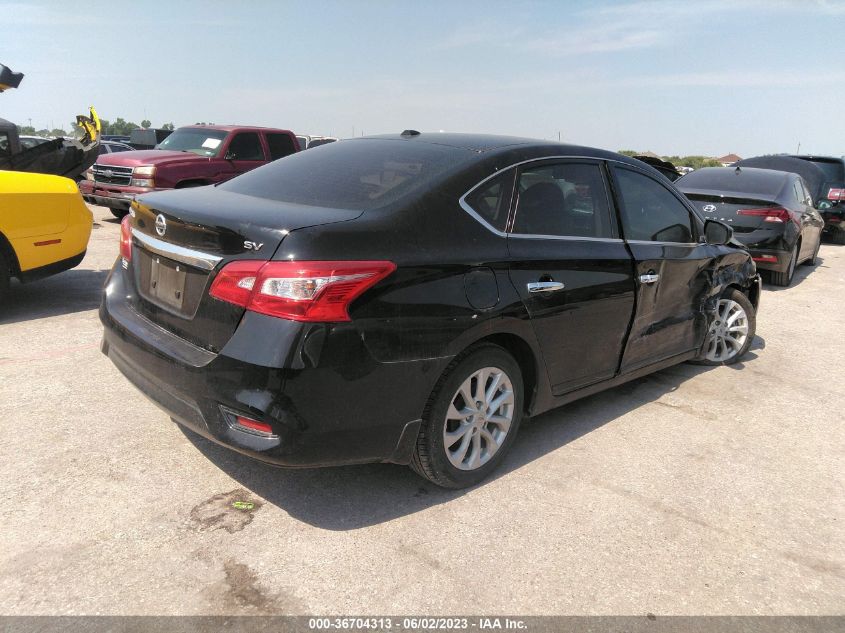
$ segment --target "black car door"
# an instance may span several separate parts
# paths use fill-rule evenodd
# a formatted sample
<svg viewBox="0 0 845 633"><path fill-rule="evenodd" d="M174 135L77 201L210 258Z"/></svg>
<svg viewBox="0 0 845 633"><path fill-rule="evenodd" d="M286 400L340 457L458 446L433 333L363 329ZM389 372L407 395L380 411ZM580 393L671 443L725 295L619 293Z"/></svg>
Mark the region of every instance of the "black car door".
<svg viewBox="0 0 845 633"><path fill-rule="evenodd" d="M626 333L632 316L634 301L633 263L624 243L620 238L603 171L598 161L549 159L523 165L518 172L516 207L510 226L508 245L511 261L510 276L530 315L535 333L540 345L553 392L558 395L613 376L617 372Z"/></svg>
<svg viewBox="0 0 845 633"><path fill-rule="evenodd" d="M626 166L616 165L611 170L621 214L623 234L635 260L636 298L636 312L620 369L624 373L701 347L706 331L706 318L702 309L704 297L710 286L707 273L712 261L712 249L698 239L701 229L692 212L678 194L649 174Z"/></svg>

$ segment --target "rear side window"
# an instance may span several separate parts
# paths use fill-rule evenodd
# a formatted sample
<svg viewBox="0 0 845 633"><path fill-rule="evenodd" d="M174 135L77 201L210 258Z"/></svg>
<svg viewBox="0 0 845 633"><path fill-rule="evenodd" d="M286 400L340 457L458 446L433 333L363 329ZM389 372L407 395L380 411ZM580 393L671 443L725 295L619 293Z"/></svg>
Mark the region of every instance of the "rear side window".
<svg viewBox="0 0 845 633"><path fill-rule="evenodd" d="M604 182L598 165L582 163L549 163L524 168L519 175L517 208L512 232L518 234L543 235L573 237L608 238L615 237Z"/></svg>
<svg viewBox="0 0 845 633"><path fill-rule="evenodd" d="M505 232L513 185L514 170L510 170L489 180L466 197L465 201L467 205L485 221L498 231Z"/></svg>
<svg viewBox="0 0 845 633"><path fill-rule="evenodd" d="M690 212L666 187L649 177L627 169L614 168L614 175L622 202L622 216L625 239L632 240L683 243L690 243L694 241L694 231Z"/></svg>
<svg viewBox="0 0 845 633"><path fill-rule="evenodd" d="M266 135L270 153L270 161L275 160L289 155L295 152L294 142L289 135L281 134L271 134Z"/></svg>
<svg viewBox="0 0 845 633"><path fill-rule="evenodd" d="M426 143L413 143L402 140L360 139L334 142L314 151L297 152L286 159L269 163L220 185L222 189L263 198L306 205L356 210L372 209L386 206L413 192L423 188L436 178L473 159L475 155L468 150Z"/></svg>
<svg viewBox="0 0 845 633"><path fill-rule="evenodd" d="M264 154L260 142L258 134L253 132L244 132L236 135L230 144L226 156L234 160L252 160L257 161L264 160Z"/></svg>

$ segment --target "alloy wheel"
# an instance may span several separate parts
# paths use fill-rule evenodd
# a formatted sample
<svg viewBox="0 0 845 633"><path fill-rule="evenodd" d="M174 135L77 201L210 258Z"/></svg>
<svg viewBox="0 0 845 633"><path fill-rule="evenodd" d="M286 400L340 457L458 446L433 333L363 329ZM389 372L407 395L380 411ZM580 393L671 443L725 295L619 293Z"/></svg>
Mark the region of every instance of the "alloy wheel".
<svg viewBox="0 0 845 633"><path fill-rule="evenodd" d="M721 299L717 307L717 315L711 324L708 335L706 359L713 362L723 362L732 358L737 355L746 343L749 328L748 317L742 306L732 299Z"/></svg>
<svg viewBox="0 0 845 633"><path fill-rule="evenodd" d="M444 446L448 460L455 467L461 470L475 470L487 463L498 451L508 434L514 417L514 393L511 379L501 368L486 367L476 371L462 383L453 397L447 411L443 434Z"/></svg>

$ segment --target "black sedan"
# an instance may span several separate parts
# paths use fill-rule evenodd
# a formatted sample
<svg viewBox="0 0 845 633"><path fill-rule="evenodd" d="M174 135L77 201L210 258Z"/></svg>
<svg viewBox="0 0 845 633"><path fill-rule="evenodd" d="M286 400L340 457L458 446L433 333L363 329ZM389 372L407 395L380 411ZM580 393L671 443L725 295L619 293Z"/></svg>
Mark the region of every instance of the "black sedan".
<svg viewBox="0 0 845 633"><path fill-rule="evenodd" d="M748 167L728 167L724 168L708 168L697 170L679 179L676 184L701 211L706 218L718 219L732 227L737 240L746 246L760 269L770 271L770 278L775 285L787 286L791 284L796 266L801 263L815 265L825 221L814 207L812 197L803 178L796 173Z"/></svg>
<svg viewBox="0 0 845 633"><path fill-rule="evenodd" d="M739 361L753 339L760 278L747 251L728 245L730 228L704 219L668 181L642 162L601 150L513 138L407 132L400 135L342 141L269 164L217 186L141 195L122 224L120 255L106 283L100 314L105 329L103 350L127 378L178 422L213 440L258 459L289 467L376 462L406 463L438 485L457 488L474 484L494 470L514 441L521 419L663 368L690 360L716 365Z"/></svg>

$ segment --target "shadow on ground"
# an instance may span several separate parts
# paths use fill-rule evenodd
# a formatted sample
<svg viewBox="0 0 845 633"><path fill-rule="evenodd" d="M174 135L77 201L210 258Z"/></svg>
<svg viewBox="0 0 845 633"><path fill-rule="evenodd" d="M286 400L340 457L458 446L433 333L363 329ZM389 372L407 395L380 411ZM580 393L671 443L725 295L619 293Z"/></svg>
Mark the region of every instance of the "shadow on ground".
<svg viewBox="0 0 845 633"><path fill-rule="evenodd" d="M180 426L184 434L208 459L245 488L285 511L294 518L323 529L339 531L357 529L381 523L447 502L466 494L468 490L454 491L441 489L420 478L407 467L389 464L378 464L318 469L296 470L276 468L256 461L214 443ZM621 416L676 390L683 382L713 368L688 364L681 364L584 399L531 419L522 426L517 439L505 461L485 484L520 468ZM738 369L758 356L749 350L743 362L731 367ZM750 350L765 348L765 342L757 336Z"/></svg>
<svg viewBox="0 0 845 633"><path fill-rule="evenodd" d="M764 282L764 290L778 292L787 291L803 282L806 278L814 272L816 268L824 267L824 258L819 256L815 265L810 265L806 262L800 265L796 266L792 281L790 285L785 287L775 285L771 283L769 274L765 273L763 278Z"/></svg>
<svg viewBox="0 0 845 633"><path fill-rule="evenodd" d="M109 270L73 269L41 280L25 284L13 281L8 293L0 303L0 325L73 313L94 309L99 305L103 286Z"/></svg>

